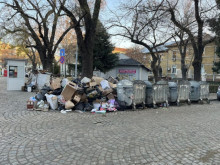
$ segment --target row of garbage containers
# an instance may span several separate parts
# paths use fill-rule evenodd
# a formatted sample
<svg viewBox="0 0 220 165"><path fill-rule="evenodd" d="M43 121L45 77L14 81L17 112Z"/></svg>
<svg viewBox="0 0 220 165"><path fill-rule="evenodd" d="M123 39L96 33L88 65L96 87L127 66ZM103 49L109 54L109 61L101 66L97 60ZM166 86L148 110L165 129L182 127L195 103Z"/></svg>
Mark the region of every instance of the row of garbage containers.
<svg viewBox="0 0 220 165"><path fill-rule="evenodd" d="M141 105L144 109L146 104L148 106L152 106L155 108L159 105L163 105L167 107L170 105L168 104L174 103L178 105L179 106L181 101L182 102L186 102L191 105L191 101L199 102L203 103L203 100L207 101L207 103L210 103L209 98L209 84L205 82L189 81L183 80L176 82L160 81L154 84L153 84L149 81L144 81L138 80L132 81L134 82L127 80L122 80L118 82L117 87L117 94L119 102L126 106L132 106L133 109L136 109L136 105Z"/></svg>

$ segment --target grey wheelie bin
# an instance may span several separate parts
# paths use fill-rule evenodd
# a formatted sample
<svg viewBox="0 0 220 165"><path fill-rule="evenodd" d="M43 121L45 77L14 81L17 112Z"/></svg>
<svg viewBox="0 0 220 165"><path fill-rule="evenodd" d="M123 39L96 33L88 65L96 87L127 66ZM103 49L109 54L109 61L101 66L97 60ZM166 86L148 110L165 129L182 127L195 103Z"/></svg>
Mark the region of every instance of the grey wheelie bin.
<svg viewBox="0 0 220 165"><path fill-rule="evenodd" d="M151 82L149 81L144 81L146 85L146 93L145 104L148 106L152 106L153 104L153 86Z"/></svg>
<svg viewBox="0 0 220 165"><path fill-rule="evenodd" d="M169 90L168 83L167 81L160 81L156 83L153 86L153 107L156 108L157 106L157 104L164 103L167 108L169 104L168 103Z"/></svg>
<svg viewBox="0 0 220 165"><path fill-rule="evenodd" d="M139 81L137 80L133 82L132 82L128 80L122 80L117 83L117 93L119 104L120 106L120 103L123 103L123 105L128 106L132 106L133 109L136 109L136 105L140 104L144 105L143 106L144 109L145 101L145 91L146 85L143 81Z"/></svg>
<svg viewBox="0 0 220 165"><path fill-rule="evenodd" d="M201 102L204 100L206 100L207 103L210 103L209 96L209 84L206 82L199 81L201 82L199 82L200 84L200 98Z"/></svg>
<svg viewBox="0 0 220 165"><path fill-rule="evenodd" d="M190 100L193 101L200 101L200 83L196 81L190 81Z"/></svg>
<svg viewBox="0 0 220 165"><path fill-rule="evenodd" d="M177 84L176 82L168 82L169 88L169 94L168 101L171 103L177 103L178 95L178 94L177 91L178 93L177 89L178 91Z"/></svg>
<svg viewBox="0 0 220 165"><path fill-rule="evenodd" d="M142 104L144 110L145 106L145 102L146 92L145 93L146 89L146 85L144 81L139 80L135 80L134 82L133 80L133 87L134 91L133 100L133 109L136 109L136 105L141 104Z"/></svg>
<svg viewBox="0 0 220 165"><path fill-rule="evenodd" d="M178 93L177 104L179 107L179 103L182 102L187 102L188 104L192 103L190 101L190 82L186 80L182 80L178 82Z"/></svg>

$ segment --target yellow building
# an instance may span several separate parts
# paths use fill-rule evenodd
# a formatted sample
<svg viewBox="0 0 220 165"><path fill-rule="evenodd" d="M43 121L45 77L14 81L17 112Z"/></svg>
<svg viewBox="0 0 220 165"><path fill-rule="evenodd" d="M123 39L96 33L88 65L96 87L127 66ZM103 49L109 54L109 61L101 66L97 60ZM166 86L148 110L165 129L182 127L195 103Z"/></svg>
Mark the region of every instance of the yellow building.
<svg viewBox="0 0 220 165"><path fill-rule="evenodd" d="M163 55L161 60L162 74L164 76L170 77L173 78L182 78L181 65L181 57L177 46L175 43L167 46L168 50L167 52L163 52ZM218 74L214 73L213 73L212 69L213 65L213 62L219 60L215 52L216 48L216 46L214 42L211 43L206 45L204 49L202 65L201 71L202 73L202 79L205 80L213 80L213 81L220 78ZM187 50L185 62L188 69L187 76L192 79L194 78L194 70L192 64L194 58L194 54L192 46L189 44L187 48Z"/></svg>

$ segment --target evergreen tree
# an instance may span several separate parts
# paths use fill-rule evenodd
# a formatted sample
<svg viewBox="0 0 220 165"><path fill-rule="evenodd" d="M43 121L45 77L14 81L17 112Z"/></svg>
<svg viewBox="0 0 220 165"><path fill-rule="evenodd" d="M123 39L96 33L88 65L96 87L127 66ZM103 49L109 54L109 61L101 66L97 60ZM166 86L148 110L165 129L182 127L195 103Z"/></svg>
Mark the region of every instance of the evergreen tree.
<svg viewBox="0 0 220 165"><path fill-rule="evenodd" d="M93 69L97 69L104 73L106 73L117 65L119 59L117 54L112 53L112 52L114 49L113 45L110 43L109 38L110 40L110 35L109 35L104 27L101 23L102 22L98 22L96 34L95 39L94 52L93 50L94 56L94 58Z"/></svg>
<svg viewBox="0 0 220 165"><path fill-rule="evenodd" d="M220 16L217 18L216 18L209 20L209 25L210 23L211 29L214 33L215 31L216 37L216 42L217 46L216 50L216 54L220 59ZM216 62L214 62L214 65L212 69L213 69L213 72L220 73L220 61ZM220 0L216 0L217 6L218 4L218 9L220 9Z"/></svg>

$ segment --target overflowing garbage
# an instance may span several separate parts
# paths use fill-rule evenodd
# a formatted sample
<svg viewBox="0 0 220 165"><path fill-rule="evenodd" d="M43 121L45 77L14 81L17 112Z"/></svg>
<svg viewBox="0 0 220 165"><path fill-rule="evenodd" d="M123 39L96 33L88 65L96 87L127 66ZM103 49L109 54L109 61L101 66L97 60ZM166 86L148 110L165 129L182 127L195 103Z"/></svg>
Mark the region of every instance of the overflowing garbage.
<svg viewBox="0 0 220 165"><path fill-rule="evenodd" d="M205 82L185 81L170 82L166 81L160 81L153 84L148 81L134 80L136 81L122 80L119 81L112 77L105 79L93 76L91 79L86 77L81 79L63 78L51 78L51 74L41 74L31 75L33 79L29 81L30 83L27 87L34 87L38 89L38 93L34 96L28 99L27 104L27 109L40 111L57 110L64 114L74 111L81 113L87 111L98 114L106 114L106 112L114 112L118 110L123 110L129 108L136 109L136 106L140 106L144 109L147 105L156 108L161 106L166 107L174 103L179 106L181 102L186 102L189 104L193 101L201 101L206 100L209 104L209 84Z"/></svg>
<svg viewBox="0 0 220 165"><path fill-rule="evenodd" d="M81 79L76 79L70 80L66 78L60 79L62 78L52 78L48 79L49 75L38 74L34 79L35 83L33 84L36 85L39 91L35 96L30 98L27 102L27 109L31 110L35 110L48 111L49 109L54 110L58 110L62 113L66 113L75 110L83 112L88 111L95 113L105 114L107 112L112 112L117 111L120 107L116 99L117 95L116 89L118 80L117 80L110 76L108 80L106 80L100 77L95 77L89 78L85 77ZM40 79L37 78L40 77Z"/></svg>

